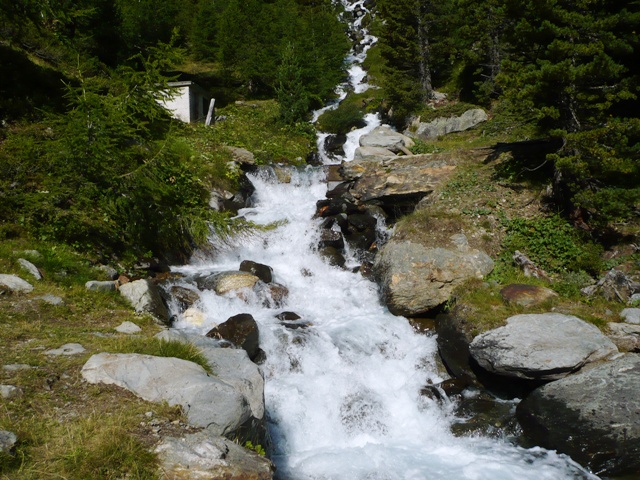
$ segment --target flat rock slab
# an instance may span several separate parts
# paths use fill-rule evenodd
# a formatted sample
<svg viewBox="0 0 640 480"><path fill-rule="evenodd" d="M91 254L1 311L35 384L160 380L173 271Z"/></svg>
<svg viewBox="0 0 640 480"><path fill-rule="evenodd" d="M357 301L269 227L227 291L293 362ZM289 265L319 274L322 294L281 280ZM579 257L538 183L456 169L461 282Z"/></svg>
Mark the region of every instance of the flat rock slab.
<svg viewBox="0 0 640 480"><path fill-rule="evenodd" d="M251 412L245 398L230 385L208 375L202 367L192 362L180 359L136 354L114 354L103 353L92 356L82 368L82 377L90 383L114 384L130 391L147 401L158 402L166 401L170 405L180 405L186 414L190 424L197 427L207 427L217 435L224 435L232 432L250 418Z"/></svg>
<svg viewBox="0 0 640 480"><path fill-rule="evenodd" d="M613 342L600 332L598 328L574 316L555 313L523 314L507 318L507 325L484 333L474 338L470 345L470 354L484 370L503 376L534 380L556 380L576 371L586 364L608 357L618 351Z"/></svg>
<svg viewBox="0 0 640 480"><path fill-rule="evenodd" d="M451 162L451 157L425 154L421 155L415 155L367 158L346 163L341 167L345 179L354 181L349 193L362 202L388 197L409 196L422 197L434 190L438 184L449 178L456 167Z"/></svg>
<svg viewBox="0 0 640 480"><path fill-rule="evenodd" d="M481 109L471 109L464 112L460 117L438 118L431 122L423 123L418 123L415 132L406 131L410 135L423 140L432 140L449 133L464 131L477 125L487 120L489 116Z"/></svg>
<svg viewBox="0 0 640 480"><path fill-rule="evenodd" d="M15 293L20 294L29 293L33 291L33 286L23 279L15 275L4 274L0 274L0 294L5 293Z"/></svg>
<svg viewBox="0 0 640 480"><path fill-rule="evenodd" d="M558 294L552 290L548 288L540 286L523 284L510 284L503 288L500 293L505 303L517 305L524 307L531 307L539 305L558 297Z"/></svg>
<svg viewBox="0 0 640 480"><path fill-rule="evenodd" d="M37 280L42 280L42 275L37 267L32 263L25 259L19 257L18 262L22 268L35 278Z"/></svg>
<svg viewBox="0 0 640 480"><path fill-rule="evenodd" d="M67 356L80 354L85 352L86 350L81 344L75 343L71 343L63 345L60 348L48 350L43 353L47 355L60 356Z"/></svg>
<svg viewBox="0 0 640 480"><path fill-rule="evenodd" d="M601 475L638 475L640 471L640 387L640 356L636 354L625 354L616 359L548 384L535 390L518 405L517 416L525 434L538 445L570 455L573 459Z"/></svg>
<svg viewBox="0 0 640 480"><path fill-rule="evenodd" d="M181 438L166 437L154 450L158 455L166 478L185 479L226 479L269 480L273 478L274 467L270 461L254 452L250 451L223 437L215 436L206 430L193 434L187 435Z"/></svg>
<svg viewBox="0 0 640 480"><path fill-rule="evenodd" d="M50 305L59 306L64 305L64 301L61 297L49 294L48 294L43 295L38 297L36 297L32 300L37 300L41 301Z"/></svg>

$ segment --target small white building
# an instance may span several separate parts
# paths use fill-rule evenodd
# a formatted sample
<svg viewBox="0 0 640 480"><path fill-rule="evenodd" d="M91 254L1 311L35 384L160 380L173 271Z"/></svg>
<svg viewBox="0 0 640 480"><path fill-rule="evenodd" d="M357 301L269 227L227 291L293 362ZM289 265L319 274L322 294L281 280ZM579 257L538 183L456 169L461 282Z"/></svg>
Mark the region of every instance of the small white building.
<svg viewBox="0 0 640 480"><path fill-rule="evenodd" d="M204 122L208 113L210 103L212 99L211 95L205 90L192 81L179 81L177 82L169 82L168 85L172 90L173 98L165 101L164 106L172 113L175 118L187 123Z"/></svg>

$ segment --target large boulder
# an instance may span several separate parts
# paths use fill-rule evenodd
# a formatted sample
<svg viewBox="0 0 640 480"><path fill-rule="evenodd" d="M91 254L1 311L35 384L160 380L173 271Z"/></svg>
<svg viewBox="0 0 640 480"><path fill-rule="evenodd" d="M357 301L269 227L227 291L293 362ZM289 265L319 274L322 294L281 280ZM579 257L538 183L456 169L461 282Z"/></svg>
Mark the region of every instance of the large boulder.
<svg viewBox="0 0 640 480"><path fill-rule="evenodd" d="M503 376L532 380L556 380L578 370L586 364L605 358L617 352L616 346L596 327L574 316L555 313L523 314L509 317L505 326L481 334L474 338L470 345L470 354L481 367L489 372Z"/></svg>
<svg viewBox="0 0 640 480"><path fill-rule="evenodd" d="M180 479L218 479L241 480L272 480L274 467L268 459L238 445L232 441L225 438L213 435L207 429L181 438L167 437L156 448L165 478Z"/></svg>
<svg viewBox="0 0 640 480"><path fill-rule="evenodd" d="M170 319L168 311L157 286L149 280L141 279L121 285L119 289L121 295L126 298L133 307L137 313L141 314L146 313L150 314L161 324L170 325Z"/></svg>
<svg viewBox="0 0 640 480"><path fill-rule="evenodd" d="M259 330L255 319L249 314L239 314L229 318L229 319L210 330L206 335L207 337L227 340L240 348L244 349L252 360L255 360L260 352L259 347Z"/></svg>
<svg viewBox="0 0 640 480"><path fill-rule="evenodd" d="M452 248L431 247L409 241L391 239L380 251L375 260L374 271L382 287L383 297L390 311L396 315L415 316L422 314L444 303L449 300L455 288L471 278L482 278L493 270L493 262L487 254L479 250L470 248L463 234L451 236Z"/></svg>
<svg viewBox="0 0 640 480"><path fill-rule="evenodd" d="M12 293L21 294L28 293L32 292L34 287L29 283L21 278L15 275L4 274L0 274L0 294L7 293Z"/></svg>
<svg viewBox="0 0 640 480"><path fill-rule="evenodd" d="M346 163L342 165L342 173L346 180L352 180L353 184L350 189L350 194L360 202L389 199L390 203L400 201L407 197L413 198L413 206L427 194L431 193L438 184L447 179L455 169L454 159L445 155L425 155L410 155L398 157L379 157L372 160L367 158Z"/></svg>
<svg viewBox="0 0 640 480"><path fill-rule="evenodd" d="M200 366L192 362L180 359L137 354L116 354L103 353L92 356L82 368L82 377L90 383L114 384L130 391L147 401L156 402L166 402L170 405L180 405L187 416L189 423L197 427L206 427L217 435L224 435L233 432L251 417L251 410L244 396L230 385L210 375Z"/></svg>
<svg viewBox="0 0 640 480"><path fill-rule="evenodd" d="M518 405L517 416L526 436L536 444L568 454L578 462L605 476L627 474L636 478L640 473L640 369L640 355L626 354L616 359L548 384L535 390Z"/></svg>
<svg viewBox="0 0 640 480"><path fill-rule="evenodd" d="M405 134L427 141L432 140L449 133L464 131L477 125L487 120L489 116L481 109L473 109L465 111L460 117L438 118L428 123L416 123L414 132L409 130Z"/></svg>
<svg viewBox="0 0 640 480"><path fill-rule="evenodd" d="M411 138L396 131L385 125L377 127L369 133L360 137L359 143L361 147L375 147L387 149L395 153L401 152L410 153L407 150L415 145L415 143Z"/></svg>
<svg viewBox="0 0 640 480"><path fill-rule="evenodd" d="M250 360L246 351L241 349L220 348L220 342L197 333L193 333L182 330L169 329L157 334L156 337L169 341L179 341L185 343L190 343L198 347L206 359L212 370L214 376L234 388L244 396L251 409L252 415L257 419L262 419L264 415L264 380L258 366Z"/></svg>

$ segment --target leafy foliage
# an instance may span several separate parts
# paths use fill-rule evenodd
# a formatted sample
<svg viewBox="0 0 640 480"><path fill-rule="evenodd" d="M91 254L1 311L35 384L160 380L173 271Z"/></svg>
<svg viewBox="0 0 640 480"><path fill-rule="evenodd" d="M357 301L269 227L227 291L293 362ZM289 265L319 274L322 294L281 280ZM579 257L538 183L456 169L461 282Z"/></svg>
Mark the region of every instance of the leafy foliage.
<svg viewBox="0 0 640 480"><path fill-rule="evenodd" d="M504 257L509 259L517 249L524 253L536 264L550 273L557 273L569 271L584 271L594 274L600 273L601 265L601 247L580 238L576 230L567 222L558 216L554 215L533 220L518 218L506 221L507 235L504 241Z"/></svg>

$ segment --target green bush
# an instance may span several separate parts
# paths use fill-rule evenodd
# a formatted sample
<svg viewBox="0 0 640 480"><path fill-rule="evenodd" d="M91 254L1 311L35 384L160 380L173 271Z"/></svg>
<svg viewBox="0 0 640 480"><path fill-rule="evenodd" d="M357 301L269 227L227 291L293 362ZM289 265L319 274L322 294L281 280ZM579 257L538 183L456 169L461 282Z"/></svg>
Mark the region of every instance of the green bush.
<svg viewBox="0 0 640 480"><path fill-rule="evenodd" d="M329 110L323 113L318 120L317 125L320 130L324 132L336 134L345 134L355 127L360 127L364 126L364 112L362 108L355 103L344 101L334 110Z"/></svg>
<svg viewBox="0 0 640 480"><path fill-rule="evenodd" d="M582 238L572 226L558 215L533 219L518 218L504 221L507 231L503 245L505 249L504 255L509 259L517 249L525 254L536 264L550 273L558 273L570 271L575 272L584 271L595 275L601 270L602 264L601 255L602 247Z"/></svg>

